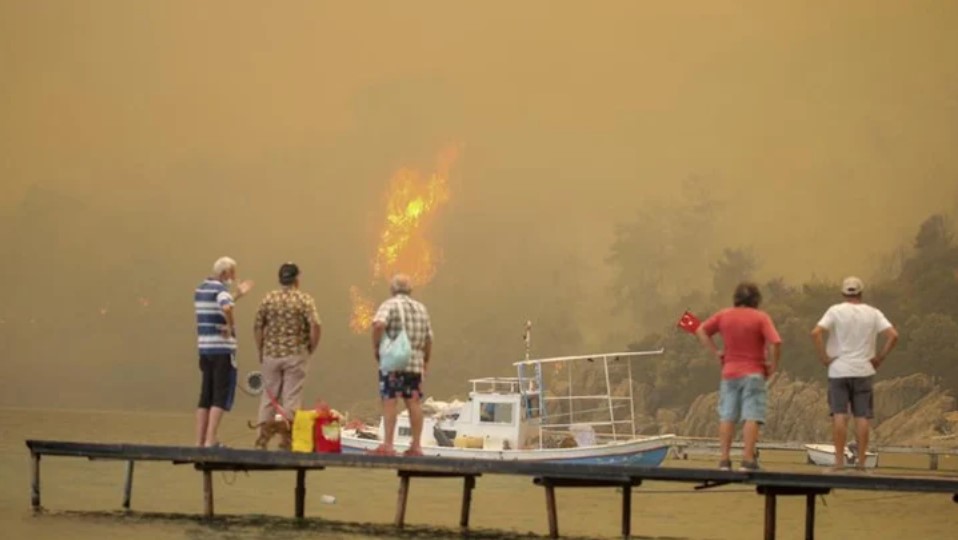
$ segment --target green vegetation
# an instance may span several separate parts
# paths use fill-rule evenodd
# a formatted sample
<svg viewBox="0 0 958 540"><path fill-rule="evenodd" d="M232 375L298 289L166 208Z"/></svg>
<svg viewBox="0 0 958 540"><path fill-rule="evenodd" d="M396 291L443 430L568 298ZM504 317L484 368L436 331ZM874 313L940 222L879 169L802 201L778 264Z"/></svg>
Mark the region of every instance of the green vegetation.
<svg viewBox="0 0 958 540"><path fill-rule="evenodd" d="M640 216L634 223L620 228L610 261L618 271L617 291L621 308L626 309L647 328L655 329L629 346L634 350L664 347L668 354L641 367L636 378L655 387L655 407L685 406L700 394L716 390L718 366L704 354L695 338L673 326L684 310L689 309L702 319L731 302L731 292L738 281L754 280L761 263L750 249L726 248L710 266L712 291L671 291L662 284L675 281L655 272L656 264L666 268L680 262L666 251L651 252L646 248L630 248L658 240L657 245L674 245L680 237L693 238L691 231L701 223L673 211L670 228L655 230L649 216ZM945 215L932 215L921 224L912 245L899 249L884 262L884 278L866 280L865 301L881 309L899 330L902 341L877 376L882 379L922 372L938 378L943 387L958 395L958 253L952 221ZM783 340L782 370L804 380L826 377L818 361L808 334L829 305L840 302L839 283L817 279L796 285L779 278L759 282L764 297L762 308L772 316ZM645 288L645 294L632 286L638 284Z"/></svg>

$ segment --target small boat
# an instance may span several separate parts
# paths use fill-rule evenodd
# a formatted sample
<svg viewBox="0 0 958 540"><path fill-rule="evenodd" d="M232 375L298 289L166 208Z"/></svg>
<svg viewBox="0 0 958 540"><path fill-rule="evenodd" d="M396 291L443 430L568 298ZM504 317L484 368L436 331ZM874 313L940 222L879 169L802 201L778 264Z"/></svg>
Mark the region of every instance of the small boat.
<svg viewBox="0 0 958 540"><path fill-rule="evenodd" d="M557 461L596 464L658 466L666 457L675 437L671 434L652 436L636 436L633 408L631 363L635 358L663 353L659 350L526 360L513 364L518 370L518 377L492 377L469 380L471 387L467 401L439 402L428 398L424 403L425 418L422 439L423 455L439 457L533 461ZM384 433L383 422L381 418L378 426L357 426L342 431L342 452L369 452L380 446ZM398 417L394 448L399 454L409 447L411 433L408 415L404 412ZM551 379L556 387L554 392L543 392L545 378ZM613 389L611 373L624 373L625 377L613 379L620 383ZM573 381L588 387L580 393L573 392ZM603 385L606 391L596 391Z"/></svg>
<svg viewBox="0 0 958 540"><path fill-rule="evenodd" d="M835 466L835 446L827 444L806 444L805 447L807 454L808 462L815 465L832 467ZM857 450L855 444L846 446L844 454L846 467L853 467L857 466ZM878 464L878 454L874 452L866 452L866 457L864 467L869 469L876 468Z"/></svg>

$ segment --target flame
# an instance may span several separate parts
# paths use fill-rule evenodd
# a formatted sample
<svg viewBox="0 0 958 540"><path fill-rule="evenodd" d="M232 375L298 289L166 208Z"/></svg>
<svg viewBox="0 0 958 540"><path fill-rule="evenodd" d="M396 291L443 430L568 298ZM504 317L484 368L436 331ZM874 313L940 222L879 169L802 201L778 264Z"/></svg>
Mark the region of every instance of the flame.
<svg viewBox="0 0 958 540"><path fill-rule="evenodd" d="M353 311L349 326L353 332L359 333L367 329L371 326L373 317L375 313L375 306L372 301L363 296L358 286L350 286L350 297L353 307Z"/></svg>
<svg viewBox="0 0 958 540"><path fill-rule="evenodd" d="M388 280L391 276L399 272L406 273L417 287L426 284L434 278L441 254L427 236L437 216L437 212L450 198L448 179L449 170L458 158L460 151L459 146L451 145L440 152L437 158L435 169L427 178L416 169L401 168L391 177L385 200L385 218L372 264L372 285ZM374 304L355 285L349 290L353 306L350 327L356 334L370 328L374 312Z"/></svg>

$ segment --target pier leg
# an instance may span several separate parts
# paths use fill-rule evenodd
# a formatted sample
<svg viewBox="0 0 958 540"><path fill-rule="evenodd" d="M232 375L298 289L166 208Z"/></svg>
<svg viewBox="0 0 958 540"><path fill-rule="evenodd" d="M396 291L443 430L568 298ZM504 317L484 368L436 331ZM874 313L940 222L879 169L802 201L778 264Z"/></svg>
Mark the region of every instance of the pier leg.
<svg viewBox="0 0 958 540"><path fill-rule="evenodd" d="M305 485L305 481L306 469L296 469L296 476L295 501L295 517L298 519L303 519L305 512L305 496L306 492Z"/></svg>
<svg viewBox="0 0 958 540"><path fill-rule="evenodd" d="M548 482L544 482L543 485L545 491L547 508L547 514L549 530L549 534L551 538L558 538L559 534L558 532L557 511L554 485Z"/></svg>
<svg viewBox="0 0 958 540"><path fill-rule="evenodd" d="M469 527L469 523L472 491L475 486L475 476L464 476L463 495L460 522L460 527L464 529Z"/></svg>
<svg viewBox="0 0 958 540"><path fill-rule="evenodd" d="M771 492L766 492L765 497L765 523L764 540L775 540L776 534L776 495Z"/></svg>
<svg viewBox="0 0 958 540"><path fill-rule="evenodd" d="M123 504L122 502L123 509L129 511L131 507L132 484L134 469L134 461L130 459L127 463L125 484L124 487Z"/></svg>
<svg viewBox="0 0 958 540"><path fill-rule="evenodd" d="M41 510L40 488L40 463L41 455L35 453L31 455L32 459L31 474L31 504L34 511L38 511Z"/></svg>
<svg viewBox="0 0 958 540"><path fill-rule="evenodd" d="M622 533L623 539L628 540L631 538L631 506L632 486L628 484L622 486Z"/></svg>
<svg viewBox="0 0 958 540"><path fill-rule="evenodd" d="M404 527L404 520L407 502L410 483L410 478L407 474L400 473L400 486L398 494L397 507L395 519L395 525L400 528Z"/></svg>
<svg viewBox="0 0 958 540"><path fill-rule="evenodd" d="M933 470L938 470L939 463L938 454L932 452L929 456L929 469L935 471Z"/></svg>
<svg viewBox="0 0 958 540"><path fill-rule="evenodd" d="M214 515L213 492L212 470L204 468L203 471L203 482L204 504L204 518L211 520Z"/></svg>
<svg viewBox="0 0 958 540"><path fill-rule="evenodd" d="M815 494L806 494L806 509L805 532L805 540L814 540L815 515L816 509Z"/></svg>

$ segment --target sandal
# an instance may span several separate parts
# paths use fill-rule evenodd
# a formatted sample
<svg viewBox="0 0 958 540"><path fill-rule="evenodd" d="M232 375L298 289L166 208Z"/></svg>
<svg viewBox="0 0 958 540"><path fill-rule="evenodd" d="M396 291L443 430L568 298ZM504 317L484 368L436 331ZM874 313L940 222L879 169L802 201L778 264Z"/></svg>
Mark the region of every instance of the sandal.
<svg viewBox="0 0 958 540"><path fill-rule="evenodd" d="M367 454L371 455L388 456L396 456L397 454L393 449L385 447L385 445L381 445L376 448L372 450L367 451Z"/></svg>
<svg viewBox="0 0 958 540"><path fill-rule="evenodd" d="M411 448L403 452L403 456L408 457L420 457L424 455L421 449L418 449L414 450Z"/></svg>

